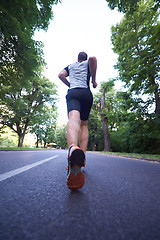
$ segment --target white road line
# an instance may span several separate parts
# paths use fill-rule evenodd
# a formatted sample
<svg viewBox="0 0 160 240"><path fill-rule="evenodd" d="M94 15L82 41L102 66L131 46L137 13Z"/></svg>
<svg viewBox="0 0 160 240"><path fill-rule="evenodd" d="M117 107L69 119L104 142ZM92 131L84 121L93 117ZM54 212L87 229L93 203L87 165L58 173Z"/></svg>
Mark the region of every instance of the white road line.
<svg viewBox="0 0 160 240"><path fill-rule="evenodd" d="M53 159L59 156L60 155L56 155L56 156L51 157L37 162L32 164L28 165L25 166L11 171L1 174L0 175L0 181L3 181L11 177L26 171L32 168L44 163Z"/></svg>

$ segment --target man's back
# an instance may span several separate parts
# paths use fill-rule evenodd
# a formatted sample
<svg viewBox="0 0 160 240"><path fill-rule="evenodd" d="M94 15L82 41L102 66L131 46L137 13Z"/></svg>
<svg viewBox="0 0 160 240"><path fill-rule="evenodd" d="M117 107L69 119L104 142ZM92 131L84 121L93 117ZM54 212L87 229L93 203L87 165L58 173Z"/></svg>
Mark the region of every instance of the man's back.
<svg viewBox="0 0 160 240"><path fill-rule="evenodd" d="M70 89L75 88L89 88L90 73L89 70L88 64L88 60L80 62L76 62L68 66L67 69L70 81Z"/></svg>

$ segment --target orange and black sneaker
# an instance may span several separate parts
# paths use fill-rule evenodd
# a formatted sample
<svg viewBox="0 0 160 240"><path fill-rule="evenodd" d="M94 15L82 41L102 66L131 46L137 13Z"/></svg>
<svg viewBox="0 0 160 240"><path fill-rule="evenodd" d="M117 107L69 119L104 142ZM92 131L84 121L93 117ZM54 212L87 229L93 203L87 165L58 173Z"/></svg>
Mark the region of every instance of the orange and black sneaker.
<svg viewBox="0 0 160 240"><path fill-rule="evenodd" d="M68 188L72 190L76 190L82 188L85 182L85 178L84 174L81 169L81 167L85 165L85 155L83 151L78 147L74 145L71 145L70 149L69 147L68 160L68 167L67 182Z"/></svg>

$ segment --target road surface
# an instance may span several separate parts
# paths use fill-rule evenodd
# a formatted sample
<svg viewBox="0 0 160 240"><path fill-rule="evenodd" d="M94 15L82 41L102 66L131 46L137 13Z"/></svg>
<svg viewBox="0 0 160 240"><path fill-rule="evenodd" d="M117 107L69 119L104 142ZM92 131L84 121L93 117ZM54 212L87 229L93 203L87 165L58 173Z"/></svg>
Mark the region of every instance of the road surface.
<svg viewBox="0 0 160 240"><path fill-rule="evenodd" d="M87 163L84 169L86 181L85 186L78 191L71 191L67 188L66 181L66 161L67 151L59 150L53 151L12 151L0 152L0 240L95 240L160 240L160 163L151 162L99 154L95 153L87 153Z"/></svg>

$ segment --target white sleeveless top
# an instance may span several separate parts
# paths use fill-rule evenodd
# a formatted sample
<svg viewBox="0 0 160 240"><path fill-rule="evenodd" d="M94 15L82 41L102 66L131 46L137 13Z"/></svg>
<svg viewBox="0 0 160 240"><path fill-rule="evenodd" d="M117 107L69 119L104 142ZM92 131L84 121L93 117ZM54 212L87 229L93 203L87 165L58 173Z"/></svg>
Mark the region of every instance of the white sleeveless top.
<svg viewBox="0 0 160 240"><path fill-rule="evenodd" d="M88 64L88 60L80 62L76 62L72 64L71 64L65 68L64 68L67 72L69 76L70 84L70 89L77 88L89 88L90 73Z"/></svg>

